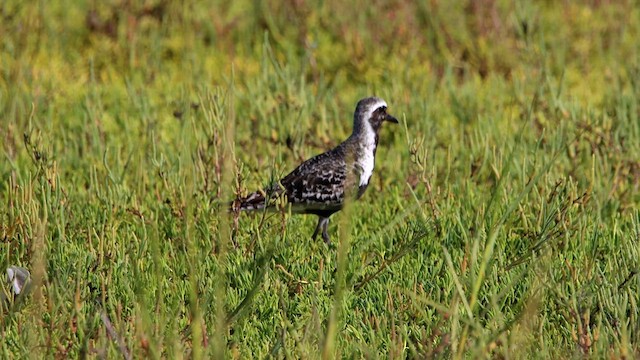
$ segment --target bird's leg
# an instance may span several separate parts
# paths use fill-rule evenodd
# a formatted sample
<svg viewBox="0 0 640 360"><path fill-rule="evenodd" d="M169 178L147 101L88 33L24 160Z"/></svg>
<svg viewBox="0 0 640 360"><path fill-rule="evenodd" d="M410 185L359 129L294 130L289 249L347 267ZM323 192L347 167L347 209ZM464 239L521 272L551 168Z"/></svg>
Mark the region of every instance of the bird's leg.
<svg viewBox="0 0 640 360"><path fill-rule="evenodd" d="M319 216L318 223L314 232L311 239L315 240L316 239L318 234L321 233L321 235L324 241L328 244L330 243L330 239L328 234L327 231L329 219L330 218L326 217Z"/></svg>
<svg viewBox="0 0 640 360"><path fill-rule="evenodd" d="M325 243L329 246L331 242L328 233L327 229L328 231L329 218L327 217L328 218L323 218L322 223L322 237Z"/></svg>
<svg viewBox="0 0 640 360"><path fill-rule="evenodd" d="M316 227L312 236L312 240L315 241L321 229L322 221L323 218L321 217L318 218L318 223Z"/></svg>

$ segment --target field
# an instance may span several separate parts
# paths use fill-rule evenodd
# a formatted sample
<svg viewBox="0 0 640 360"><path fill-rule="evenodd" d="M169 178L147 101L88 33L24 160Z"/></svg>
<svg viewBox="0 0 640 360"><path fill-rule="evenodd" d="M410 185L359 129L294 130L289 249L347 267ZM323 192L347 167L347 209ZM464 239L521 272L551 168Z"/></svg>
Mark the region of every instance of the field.
<svg viewBox="0 0 640 360"><path fill-rule="evenodd" d="M0 312L0 358L500 358L639 358L640 350L640 5L635 1L361 1L185 1L8 1L0 3L0 270L14 264L31 270L32 289L23 302ZM374 94L385 99L400 123L383 125L371 185L362 198L331 218L332 245L310 239L317 219L281 211L234 216L226 211L229 200L272 183L307 158L335 146L350 134L356 101Z"/></svg>

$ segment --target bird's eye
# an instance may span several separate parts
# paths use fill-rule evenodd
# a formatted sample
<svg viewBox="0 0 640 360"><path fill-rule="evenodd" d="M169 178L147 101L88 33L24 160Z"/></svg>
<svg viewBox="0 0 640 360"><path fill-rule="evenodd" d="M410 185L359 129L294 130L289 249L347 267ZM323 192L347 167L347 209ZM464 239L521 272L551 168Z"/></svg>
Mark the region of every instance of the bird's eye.
<svg viewBox="0 0 640 360"><path fill-rule="evenodd" d="M382 106L377 109L382 112L386 112L387 108L386 106Z"/></svg>

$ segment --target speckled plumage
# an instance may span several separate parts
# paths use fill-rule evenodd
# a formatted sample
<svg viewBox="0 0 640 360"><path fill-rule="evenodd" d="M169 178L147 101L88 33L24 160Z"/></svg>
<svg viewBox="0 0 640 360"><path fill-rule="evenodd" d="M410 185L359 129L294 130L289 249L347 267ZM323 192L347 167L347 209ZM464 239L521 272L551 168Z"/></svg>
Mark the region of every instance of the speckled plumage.
<svg viewBox="0 0 640 360"><path fill-rule="evenodd" d="M375 96L359 100L354 115L354 126L352 136L333 149L308 159L277 183L268 189L252 193L236 202L238 210L264 210L274 206L273 201L284 194L293 212L319 215L319 221L312 238L315 238L322 229L322 236L325 242L330 242L327 231L328 219L332 214L342 209L346 194L353 194L355 199L360 198L367 187L374 168L379 129L383 121L398 122L394 117L386 113L387 105L385 101Z"/></svg>

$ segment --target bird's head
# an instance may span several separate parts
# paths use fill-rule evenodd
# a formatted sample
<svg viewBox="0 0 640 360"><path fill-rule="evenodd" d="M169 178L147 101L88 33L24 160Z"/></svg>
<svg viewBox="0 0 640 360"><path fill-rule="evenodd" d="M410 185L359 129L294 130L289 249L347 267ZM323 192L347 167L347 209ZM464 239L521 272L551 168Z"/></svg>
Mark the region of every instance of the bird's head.
<svg viewBox="0 0 640 360"><path fill-rule="evenodd" d="M398 119L387 113L387 103L382 99L375 97L369 97L360 100L357 105L354 115L354 134L361 135L377 135L382 123L386 121L398 124Z"/></svg>

